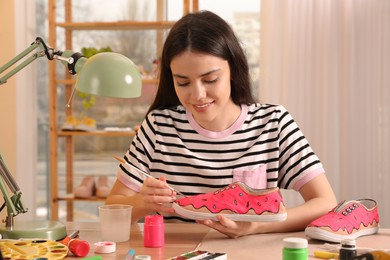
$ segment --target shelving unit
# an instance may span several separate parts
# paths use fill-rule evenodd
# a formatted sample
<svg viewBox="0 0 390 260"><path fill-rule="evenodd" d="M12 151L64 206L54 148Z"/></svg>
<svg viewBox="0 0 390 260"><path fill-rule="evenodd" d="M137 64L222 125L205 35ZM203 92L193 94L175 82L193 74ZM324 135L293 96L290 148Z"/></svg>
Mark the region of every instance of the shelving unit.
<svg viewBox="0 0 390 260"><path fill-rule="evenodd" d="M64 87L66 101L70 98L71 93L74 83L74 78L69 74L65 72L65 78L58 78L56 68L56 63L49 63L49 124L50 128L49 135L50 140L49 155L50 166L49 170L50 174L50 219L55 220L59 220L59 201L66 201L66 221L73 221L74 217L74 203L76 200L87 201L101 201L104 199L96 198L81 199L73 197L73 179L75 174L74 169L74 147L75 137L80 136L103 136L109 138L113 138L121 136L127 136L131 138L134 136L135 132L116 132L96 131L90 132L60 131L58 125L58 105L57 88ZM143 22L135 21L101 22L74 22L72 19L72 0L64 0L64 22L57 22L57 0L48 0L49 37L48 42L50 46L56 48L57 44L57 28L64 28L65 40L65 48L72 51L72 33L75 31L92 30L96 31L103 30L157 30L157 53L161 53L163 41L163 36L162 31L170 28L174 23L174 21L164 21L166 4L164 0L156 0L157 10L156 21L147 21ZM62 196L59 195L59 169L58 165L59 157L58 153L59 145L59 138L64 138L65 142L66 184L66 195ZM198 0L183 0L183 15L198 10ZM149 84L155 82L154 80L145 80L144 83ZM70 109L65 112L67 116L71 115L72 111Z"/></svg>

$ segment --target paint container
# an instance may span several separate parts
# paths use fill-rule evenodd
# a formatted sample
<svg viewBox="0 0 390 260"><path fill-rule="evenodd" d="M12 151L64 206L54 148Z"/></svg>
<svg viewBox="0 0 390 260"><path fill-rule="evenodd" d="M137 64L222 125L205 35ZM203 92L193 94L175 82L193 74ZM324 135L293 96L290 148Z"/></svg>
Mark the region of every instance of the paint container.
<svg viewBox="0 0 390 260"><path fill-rule="evenodd" d="M162 215L150 215L149 216L145 216L144 231L144 247L150 247L154 248L163 247L165 242L164 220Z"/></svg>
<svg viewBox="0 0 390 260"><path fill-rule="evenodd" d="M308 258L308 251L307 246L308 248L308 243L307 239L301 238L290 237L288 238L283 239L284 244L283 253L283 260L307 260Z"/></svg>
<svg viewBox="0 0 390 260"><path fill-rule="evenodd" d="M80 257L82 257L87 256L90 250L90 246L88 242L84 240L76 239L71 239L68 244L69 251L74 255Z"/></svg>
<svg viewBox="0 0 390 260"><path fill-rule="evenodd" d="M352 239L346 239L341 241L341 247L339 251L339 259L342 260L348 260L353 259L356 255L357 257L356 245L356 241Z"/></svg>

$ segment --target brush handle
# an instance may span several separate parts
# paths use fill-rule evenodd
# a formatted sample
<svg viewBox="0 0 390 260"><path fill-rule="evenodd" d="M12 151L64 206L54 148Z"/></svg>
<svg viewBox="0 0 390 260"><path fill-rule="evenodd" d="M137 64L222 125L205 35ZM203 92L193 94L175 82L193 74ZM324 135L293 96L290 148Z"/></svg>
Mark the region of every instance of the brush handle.
<svg viewBox="0 0 390 260"><path fill-rule="evenodd" d="M119 161L123 164L127 165L128 166L132 169L145 176L146 177L148 177L156 179L157 178L155 178L149 174L128 163L123 159L116 156L114 158ZM175 191L178 195L185 196L185 195L180 192L177 191L172 187L168 185L168 188L172 190L173 191Z"/></svg>

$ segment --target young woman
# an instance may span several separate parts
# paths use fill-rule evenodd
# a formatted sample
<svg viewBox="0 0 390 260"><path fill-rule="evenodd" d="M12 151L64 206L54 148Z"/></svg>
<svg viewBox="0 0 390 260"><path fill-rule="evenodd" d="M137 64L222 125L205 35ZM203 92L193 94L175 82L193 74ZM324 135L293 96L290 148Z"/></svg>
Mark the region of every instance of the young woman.
<svg viewBox="0 0 390 260"><path fill-rule="evenodd" d="M287 210L287 219L282 222L250 222L234 221L222 215L217 215L217 220L205 219L196 221L222 232L231 238L258 233L283 232L303 230L313 220L326 213L336 205L335 196L326 176L322 165L292 117L283 106L257 103L252 95L248 64L240 43L229 25L217 15L208 11L201 11L183 16L169 32L162 52L159 85L155 99L124 158L126 162L155 177L148 178L122 163L117 173L117 179L106 202L109 204L118 203L133 205L132 220L134 223L153 211L165 215L165 220L184 219L175 213L172 204L179 196L171 188L188 196L212 192L239 181L255 189L264 189L276 187L283 189L294 189L301 194L305 202L301 205Z"/></svg>

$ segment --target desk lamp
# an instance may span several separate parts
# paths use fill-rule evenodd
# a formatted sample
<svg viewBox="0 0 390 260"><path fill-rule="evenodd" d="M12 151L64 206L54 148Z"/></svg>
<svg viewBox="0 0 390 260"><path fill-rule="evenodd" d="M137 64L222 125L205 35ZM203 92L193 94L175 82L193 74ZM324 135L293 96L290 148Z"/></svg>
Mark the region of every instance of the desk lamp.
<svg viewBox="0 0 390 260"><path fill-rule="evenodd" d="M0 74L25 57L34 50L37 51L15 67L2 77L0 77L0 85L4 84L11 77L35 60L40 57L46 56L48 60L60 60L68 69L69 73L76 76L76 81L71 98L76 90L89 94L108 97L127 98L135 98L141 95L142 82L140 74L135 64L128 58L120 54L111 52L99 53L87 59L80 53L67 50L63 52L47 46L43 40L38 37L31 45L22 52L0 68ZM4 221L5 225L0 225L0 232L3 238L13 239L26 238L38 238L56 240L63 239L66 235L66 229L64 225L57 221L14 221L14 217L22 213L26 213L28 210L22 202L22 193L7 167L5 162L2 157L0 151L0 187L4 200L4 204L0 207L0 211L7 207L7 215ZM13 195L9 195L10 191Z"/></svg>

